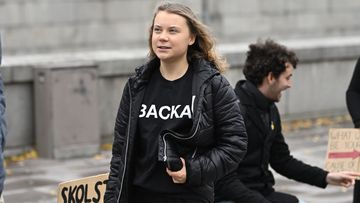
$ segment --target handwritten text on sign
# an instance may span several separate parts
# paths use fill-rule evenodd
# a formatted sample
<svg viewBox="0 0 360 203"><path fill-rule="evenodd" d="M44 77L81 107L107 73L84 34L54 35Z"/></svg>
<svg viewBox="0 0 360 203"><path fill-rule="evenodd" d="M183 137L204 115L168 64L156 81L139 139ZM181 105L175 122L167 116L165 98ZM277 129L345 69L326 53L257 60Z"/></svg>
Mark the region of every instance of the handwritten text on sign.
<svg viewBox="0 0 360 203"><path fill-rule="evenodd" d="M102 203L103 201L104 194L109 173L106 174L103 174L84 178L65 182L59 184L58 191L58 203L74 203L81 202L88 203L92 202L97 203Z"/></svg>
<svg viewBox="0 0 360 203"><path fill-rule="evenodd" d="M326 169L332 172L343 171L353 171L360 172L360 141L360 129L354 129L348 128L350 129L341 128L343 129L330 129L329 133L328 148L325 165Z"/></svg>

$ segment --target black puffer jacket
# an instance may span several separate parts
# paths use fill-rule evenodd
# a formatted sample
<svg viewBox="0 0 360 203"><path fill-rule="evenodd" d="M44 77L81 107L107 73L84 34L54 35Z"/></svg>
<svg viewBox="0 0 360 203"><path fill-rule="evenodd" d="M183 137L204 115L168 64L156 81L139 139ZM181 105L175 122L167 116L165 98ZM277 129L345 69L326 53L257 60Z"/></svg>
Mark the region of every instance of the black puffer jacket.
<svg viewBox="0 0 360 203"><path fill-rule="evenodd" d="M185 158L187 173L187 179L186 184L196 192L207 197L208 201L213 203L213 188L214 181L236 168L238 164L245 154L247 145L247 137L242 117L241 116L237 98L233 90L226 79L217 71L211 63L203 60L199 60L189 65L194 71L192 89L193 95L196 95L194 106L193 125L188 135L182 135L172 132L174 137L178 137L176 144L181 146L180 148L184 149L180 154ZM134 170L133 160L137 120L144 93L150 76L154 69L159 67L159 60L153 60L136 70L136 75L130 78L125 87L116 119L114 140L113 147L113 156L111 160L110 173L105 195L105 202L117 202L126 203L131 202L132 171ZM159 157L164 157L163 142L159 138Z"/></svg>

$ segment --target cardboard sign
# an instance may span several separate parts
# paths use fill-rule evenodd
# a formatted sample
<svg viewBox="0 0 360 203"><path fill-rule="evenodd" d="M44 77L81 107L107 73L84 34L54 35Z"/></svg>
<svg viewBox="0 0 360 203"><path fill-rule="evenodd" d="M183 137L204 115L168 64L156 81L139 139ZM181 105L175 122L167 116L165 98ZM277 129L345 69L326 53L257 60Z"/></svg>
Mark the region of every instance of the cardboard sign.
<svg viewBox="0 0 360 203"><path fill-rule="evenodd" d="M344 129L330 129L329 134L328 146L325 165L326 170L332 172L347 171L360 172L360 129L355 129L347 128L349 129L342 128Z"/></svg>
<svg viewBox="0 0 360 203"><path fill-rule="evenodd" d="M105 193L106 185L108 178L108 173L98 175L70 181L64 182L59 184L58 189L58 196L57 194L58 203L96 203L103 203L104 193Z"/></svg>

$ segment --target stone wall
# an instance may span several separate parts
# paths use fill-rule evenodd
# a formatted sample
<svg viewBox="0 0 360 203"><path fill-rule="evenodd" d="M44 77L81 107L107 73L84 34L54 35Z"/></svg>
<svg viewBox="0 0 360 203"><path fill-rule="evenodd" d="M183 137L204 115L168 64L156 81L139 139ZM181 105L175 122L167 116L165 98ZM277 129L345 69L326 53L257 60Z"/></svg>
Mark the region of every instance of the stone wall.
<svg viewBox="0 0 360 203"><path fill-rule="evenodd" d="M0 0L0 31L2 35L4 46L4 50L6 54L48 52L90 50L94 50L141 47L146 47L147 30L151 20L153 11L160 0ZM210 28L217 38L219 43L236 42L251 42L260 37L265 38L270 37L282 40L286 39L360 35L360 25L357 21L360 17L360 1L348 0L301 0L296 1L282 0L226 0L222 1L216 0L174 0L189 5L203 20Z"/></svg>

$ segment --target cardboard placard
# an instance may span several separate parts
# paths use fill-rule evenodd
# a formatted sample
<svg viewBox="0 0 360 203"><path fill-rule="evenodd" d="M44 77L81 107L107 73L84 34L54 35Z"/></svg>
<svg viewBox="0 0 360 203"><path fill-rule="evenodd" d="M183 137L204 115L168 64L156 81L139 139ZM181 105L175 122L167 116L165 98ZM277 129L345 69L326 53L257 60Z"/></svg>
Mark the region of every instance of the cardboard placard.
<svg viewBox="0 0 360 203"><path fill-rule="evenodd" d="M331 172L347 171L360 172L360 129L346 128L341 128L337 129L329 129L329 136L327 152L325 164L325 169Z"/></svg>
<svg viewBox="0 0 360 203"><path fill-rule="evenodd" d="M94 176L64 182L59 184L58 188L57 203L75 203L80 202L84 203L86 202L103 203L103 200L109 173L105 173L107 174L102 174Z"/></svg>

